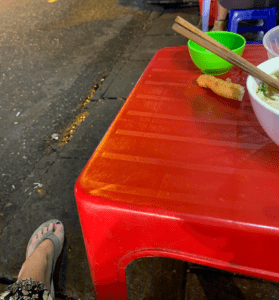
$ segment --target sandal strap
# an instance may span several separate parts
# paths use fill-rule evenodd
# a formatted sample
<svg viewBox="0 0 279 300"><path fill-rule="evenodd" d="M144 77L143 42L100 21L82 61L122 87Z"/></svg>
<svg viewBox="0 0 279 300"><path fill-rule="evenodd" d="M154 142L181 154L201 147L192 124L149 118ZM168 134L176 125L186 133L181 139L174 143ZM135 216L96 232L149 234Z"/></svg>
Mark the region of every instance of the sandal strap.
<svg viewBox="0 0 279 300"><path fill-rule="evenodd" d="M62 222L60 220L56 219L52 219L46 222L45 222L38 227L29 240L27 247L26 254L26 258L28 258L27 253L28 250L33 238L38 232L38 231L43 230L44 227L48 227L50 223ZM43 240L40 239L33 248L31 252L30 251L30 255L33 251ZM48 238L52 240L54 245L58 243L56 242L53 241L54 240L58 239L56 235L55 237L57 238L53 238L54 239ZM46 234L45 233L42 237L44 240L45 238ZM58 249L61 248L61 251L63 246L61 245ZM54 236L53 230L52 232L51 230L50 233L53 233ZM58 247L56 246L55 250L58 252L56 249ZM60 246L60 241L59 244ZM61 252L60 250L59 252Z"/></svg>
<svg viewBox="0 0 279 300"><path fill-rule="evenodd" d="M53 277L56 261L61 252L63 247L63 243L60 242L59 238L55 235L53 231L48 231L48 232L42 235L42 236L37 242L31 251L29 255L36 249L38 245L42 243L44 240L49 239L53 242L54 248L54 257L52 267L50 283L50 294L53 300L54 298L55 300L55 295ZM26 258L28 258L27 253L28 250L34 236L41 230L45 227L49 227L47 226L51 223L55 223L59 222L63 225L60 220L56 219L52 219L40 225L33 234L29 240L26 252ZM64 243L64 238L63 241Z"/></svg>
<svg viewBox="0 0 279 300"><path fill-rule="evenodd" d="M53 232L54 231L49 231L43 235L37 242L32 250L30 254L37 248L37 246L41 244L44 240L49 239L53 242L54 248L54 252L55 256L54 259L55 261L58 257L61 251L60 250L61 247L59 239Z"/></svg>

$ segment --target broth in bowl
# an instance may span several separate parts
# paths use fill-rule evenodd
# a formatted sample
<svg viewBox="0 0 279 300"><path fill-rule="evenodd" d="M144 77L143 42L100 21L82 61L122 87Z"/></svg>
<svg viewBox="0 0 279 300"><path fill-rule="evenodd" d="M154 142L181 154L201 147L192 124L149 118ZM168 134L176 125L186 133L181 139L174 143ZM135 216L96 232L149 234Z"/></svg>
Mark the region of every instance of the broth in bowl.
<svg viewBox="0 0 279 300"><path fill-rule="evenodd" d="M257 91L257 96L266 103L272 107L279 110L279 90L276 89L270 86L265 83L261 83ZM279 69L278 71L272 73L270 76L277 80L278 80L279 73Z"/></svg>
<svg viewBox="0 0 279 300"><path fill-rule="evenodd" d="M263 100L260 98L258 93L259 87L259 80L250 75L247 78L246 86L248 91L250 100L254 111L257 118L262 127L269 137L279 146L279 108L271 107L270 103L276 106L275 102L279 102L279 100L270 99L268 96L267 99ZM275 76L279 73L279 57L275 57L264 62L257 67L267 74L271 74ZM270 101L268 103L265 101ZM275 92L278 93L278 91Z"/></svg>

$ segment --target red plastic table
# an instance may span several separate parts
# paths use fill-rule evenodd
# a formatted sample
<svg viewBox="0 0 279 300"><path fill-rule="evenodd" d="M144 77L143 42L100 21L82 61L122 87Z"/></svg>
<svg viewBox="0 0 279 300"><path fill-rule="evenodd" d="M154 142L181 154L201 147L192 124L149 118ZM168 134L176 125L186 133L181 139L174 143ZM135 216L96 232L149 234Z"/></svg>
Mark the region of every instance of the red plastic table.
<svg viewBox="0 0 279 300"><path fill-rule="evenodd" d="M196 80L201 73L191 61L187 47L170 47L157 52L76 182L75 193L87 253L97 299L125 299L127 295L125 268L133 260L141 257L154 256L170 257L221 269L271 280L279 281L279 189L279 149L264 133L253 112L247 91L242 102L222 98L196 84ZM267 59L266 51L262 45L247 45L243 56L256 66ZM245 87L247 74L236 67L220 78L229 78Z"/></svg>

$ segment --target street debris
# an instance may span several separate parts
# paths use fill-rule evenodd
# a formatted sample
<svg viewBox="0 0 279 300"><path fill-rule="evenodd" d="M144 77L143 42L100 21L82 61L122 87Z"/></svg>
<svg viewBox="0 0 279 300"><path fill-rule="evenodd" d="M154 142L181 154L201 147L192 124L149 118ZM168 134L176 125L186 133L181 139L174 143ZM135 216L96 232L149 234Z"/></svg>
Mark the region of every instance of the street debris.
<svg viewBox="0 0 279 300"><path fill-rule="evenodd" d="M58 140L59 139L59 135L56 133L55 133L51 135L51 138L54 140Z"/></svg>
<svg viewBox="0 0 279 300"><path fill-rule="evenodd" d="M108 73L104 74L103 75L103 76L100 81L92 86L90 91L86 98L84 100L80 105L81 108L83 108L90 102L94 95L96 91L100 88L103 83L105 79L108 75Z"/></svg>
<svg viewBox="0 0 279 300"><path fill-rule="evenodd" d="M36 189L39 187L42 187L44 185L40 183L34 183L34 185L37 185L33 188Z"/></svg>
<svg viewBox="0 0 279 300"><path fill-rule="evenodd" d="M86 112L80 113L74 120L71 124L69 124L60 140L59 144L60 146L69 142L72 137L80 125L85 119L89 114L89 113L87 110Z"/></svg>

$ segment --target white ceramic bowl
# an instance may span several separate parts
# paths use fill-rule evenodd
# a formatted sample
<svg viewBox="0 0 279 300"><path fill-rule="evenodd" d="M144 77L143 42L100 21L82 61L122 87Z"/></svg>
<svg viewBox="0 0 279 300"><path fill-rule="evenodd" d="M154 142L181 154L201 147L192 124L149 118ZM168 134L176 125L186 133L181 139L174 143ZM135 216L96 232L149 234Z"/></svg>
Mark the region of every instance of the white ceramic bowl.
<svg viewBox="0 0 279 300"><path fill-rule="evenodd" d="M248 90L251 103L254 111L256 115L259 122L269 137L279 146L279 110L276 109L270 106L259 98L256 93L258 88L258 84L259 80L249 75L247 79L246 85ZM266 73L270 74L278 70L279 72L279 57L275 57L268 60L257 66Z"/></svg>

